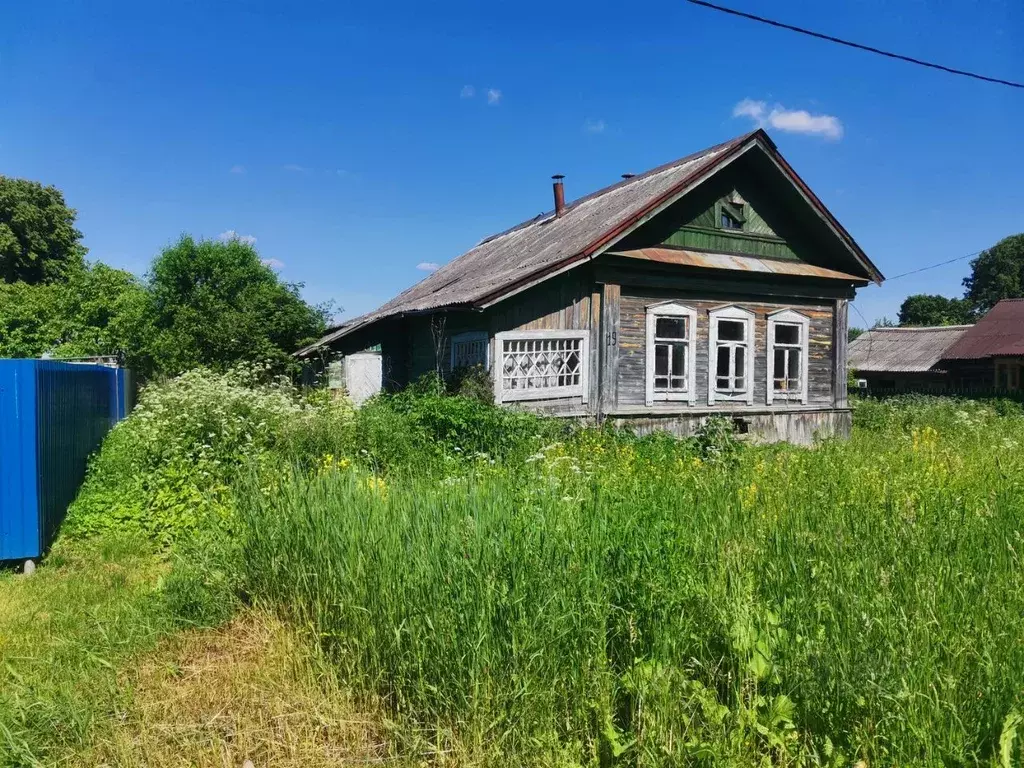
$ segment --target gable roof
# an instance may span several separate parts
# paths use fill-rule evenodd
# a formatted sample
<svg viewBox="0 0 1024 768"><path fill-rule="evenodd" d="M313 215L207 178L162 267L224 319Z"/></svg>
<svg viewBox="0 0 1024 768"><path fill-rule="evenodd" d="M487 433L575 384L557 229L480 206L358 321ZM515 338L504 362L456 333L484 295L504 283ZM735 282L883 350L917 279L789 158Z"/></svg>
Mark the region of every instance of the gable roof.
<svg viewBox="0 0 1024 768"><path fill-rule="evenodd" d="M848 345L848 366L855 371L867 373L917 373L929 371L941 360L946 349L964 336L973 325L910 328L873 328L860 335Z"/></svg>
<svg viewBox="0 0 1024 768"><path fill-rule="evenodd" d="M943 353L943 360L968 360L999 356L1024 356L1024 298L1001 300L965 334Z"/></svg>
<svg viewBox="0 0 1024 768"><path fill-rule="evenodd" d="M314 344L298 352L299 357L380 319L446 308L484 308L513 293L593 257L733 159L756 146L767 153L854 256L869 278L881 283L882 275L851 237L787 163L764 131L760 129L624 180L567 204L561 217L547 212L487 239L373 311L335 328Z"/></svg>

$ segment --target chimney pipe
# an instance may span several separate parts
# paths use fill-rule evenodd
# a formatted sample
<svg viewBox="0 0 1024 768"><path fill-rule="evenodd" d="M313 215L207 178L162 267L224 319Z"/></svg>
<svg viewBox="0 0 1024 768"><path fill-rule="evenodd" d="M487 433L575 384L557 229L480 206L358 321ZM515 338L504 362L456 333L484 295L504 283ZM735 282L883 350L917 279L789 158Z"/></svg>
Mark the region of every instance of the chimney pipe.
<svg viewBox="0 0 1024 768"><path fill-rule="evenodd" d="M623 173L625 174L621 174L621 178L625 180L627 180L634 177L636 175L632 173Z"/></svg>
<svg viewBox="0 0 1024 768"><path fill-rule="evenodd" d="M555 212L555 217L561 217L565 209L564 186L562 180L565 175L557 174L552 176L553 182L553 188Z"/></svg>

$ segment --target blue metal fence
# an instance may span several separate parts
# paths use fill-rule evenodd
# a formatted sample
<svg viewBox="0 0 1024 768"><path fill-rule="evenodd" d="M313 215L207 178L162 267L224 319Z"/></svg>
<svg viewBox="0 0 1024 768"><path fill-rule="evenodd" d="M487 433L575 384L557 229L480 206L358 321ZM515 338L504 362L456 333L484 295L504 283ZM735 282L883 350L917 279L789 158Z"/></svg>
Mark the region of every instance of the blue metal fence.
<svg viewBox="0 0 1024 768"><path fill-rule="evenodd" d="M41 360L0 360L0 560L37 559L49 546L84 477L88 458L99 446L109 429L127 414L131 401L128 373L124 370L97 365L64 363Z"/></svg>

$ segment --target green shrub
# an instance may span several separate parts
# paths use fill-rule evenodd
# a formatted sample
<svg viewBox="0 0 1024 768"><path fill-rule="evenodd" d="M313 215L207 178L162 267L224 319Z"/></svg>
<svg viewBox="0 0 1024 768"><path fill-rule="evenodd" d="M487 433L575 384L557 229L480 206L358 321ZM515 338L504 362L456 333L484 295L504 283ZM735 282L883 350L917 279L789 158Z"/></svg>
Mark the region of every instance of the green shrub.
<svg viewBox="0 0 1024 768"><path fill-rule="evenodd" d="M231 481L238 468L251 464L268 467L278 462L269 455L291 456L344 442L352 410L345 404L316 398L308 400L284 380L261 385L262 369L246 366L222 374L200 369L146 388L131 416L112 430L91 465L83 488L70 509L64 534L78 537L127 527L140 529L153 538L168 543L176 537L228 526L232 507Z"/></svg>

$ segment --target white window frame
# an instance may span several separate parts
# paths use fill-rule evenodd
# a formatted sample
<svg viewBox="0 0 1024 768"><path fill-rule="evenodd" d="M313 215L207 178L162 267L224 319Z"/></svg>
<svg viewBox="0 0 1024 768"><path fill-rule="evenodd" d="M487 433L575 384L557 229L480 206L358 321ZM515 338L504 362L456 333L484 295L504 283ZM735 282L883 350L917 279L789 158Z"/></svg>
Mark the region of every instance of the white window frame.
<svg viewBox="0 0 1024 768"><path fill-rule="evenodd" d="M509 331L495 334L495 345L492 375L494 383L495 401L499 403L528 400L544 400L573 397L580 397L585 404L588 400L589 377L590 373L589 331L565 330L532 330L528 331ZM580 381L578 385L516 389L503 389L505 341L534 340L563 340L580 340Z"/></svg>
<svg viewBox="0 0 1024 768"><path fill-rule="evenodd" d="M803 405L808 403L808 382L809 362L808 357L810 320L807 316L793 310L787 309L771 313L767 319L766 402L770 405L776 399L790 401L799 400ZM800 390L778 393L774 392L775 325L795 325L800 327L800 340L799 349L801 357ZM784 345L789 348L794 348L793 345Z"/></svg>
<svg viewBox="0 0 1024 768"><path fill-rule="evenodd" d="M657 401L685 402L692 405L695 401L696 381L696 342L697 310L675 302L665 302L646 307L646 405L651 406ZM686 391L656 392L654 384L655 378L655 344L657 319L661 317L687 317L686 360Z"/></svg>
<svg viewBox="0 0 1024 768"><path fill-rule="evenodd" d="M456 370L456 345L461 343L484 342L484 360L483 362L484 370L490 370L490 334L486 331L468 331L452 335L450 342L450 368L452 371Z"/></svg>
<svg viewBox="0 0 1024 768"><path fill-rule="evenodd" d="M712 405L718 400L733 402L745 402L749 405L753 405L754 395L755 361L754 357L755 343L755 314L734 304L709 311L708 382L708 404ZM745 389L739 392L727 393L717 391L717 367L718 327L721 320L745 322L746 326L745 339L742 344L745 348ZM740 343L728 342L733 346Z"/></svg>

